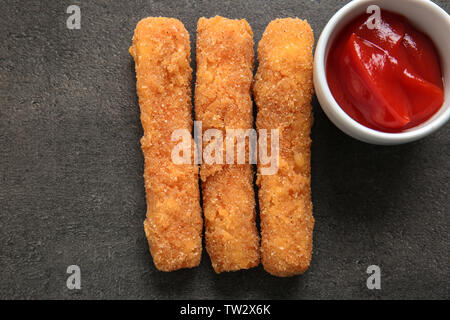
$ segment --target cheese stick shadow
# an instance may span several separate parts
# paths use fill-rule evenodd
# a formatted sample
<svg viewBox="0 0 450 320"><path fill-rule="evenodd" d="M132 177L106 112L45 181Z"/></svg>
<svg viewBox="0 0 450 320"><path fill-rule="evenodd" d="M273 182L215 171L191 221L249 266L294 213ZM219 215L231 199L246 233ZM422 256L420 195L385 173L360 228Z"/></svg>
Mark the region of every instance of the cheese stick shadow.
<svg viewBox="0 0 450 320"><path fill-rule="evenodd" d="M190 66L190 44L189 35L181 22L175 19L159 17L159 18L150 17L140 21L136 27L130 52L134 56L137 82L137 91L141 114L141 120L144 133L141 142L145 163L144 174L147 204L147 215L144 223L144 227L155 266L158 270L169 271L197 266L200 262L202 247L202 223L198 179L198 166L193 164L174 164L171 158L171 152L177 142L171 140L172 131L183 128L189 132L189 139L192 140L191 131L192 126L191 103L191 84L192 70Z"/></svg>

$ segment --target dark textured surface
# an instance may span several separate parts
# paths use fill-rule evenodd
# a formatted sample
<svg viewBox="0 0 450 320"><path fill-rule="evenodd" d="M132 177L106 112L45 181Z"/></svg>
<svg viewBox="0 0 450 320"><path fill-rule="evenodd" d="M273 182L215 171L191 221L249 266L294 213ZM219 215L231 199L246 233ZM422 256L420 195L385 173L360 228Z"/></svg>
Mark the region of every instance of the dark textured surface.
<svg viewBox="0 0 450 320"><path fill-rule="evenodd" d="M142 226L146 208L143 178L143 161L138 140L142 133L135 90L135 74L132 59L127 52L136 23L143 17L163 15L179 18L190 33L193 46L198 17L217 15L247 19L253 29L256 44L268 22L277 17L298 16L309 20L317 38L329 18L347 1L318 0L246 1L105 1L1 1L0 20L0 74L1 96L0 119L0 298L136 298L140 299L183 298L265 298L284 299L319 298L448 298L449 254L449 124L433 135L418 142L396 147L383 147L364 144L346 136L333 126L314 99L315 124L313 130L313 199L316 222L314 252L311 268L305 275L287 279L272 278L261 268L216 276L205 251L200 267L167 274L155 271ZM82 274L82 290L69 291L66 286L66 267L72 264L80 265ZM382 272L382 289L373 291L366 289L366 267L372 264L380 265ZM81 4L81 30L67 30L65 9L71 4ZM436 2L449 12L450 2L441 0Z"/></svg>

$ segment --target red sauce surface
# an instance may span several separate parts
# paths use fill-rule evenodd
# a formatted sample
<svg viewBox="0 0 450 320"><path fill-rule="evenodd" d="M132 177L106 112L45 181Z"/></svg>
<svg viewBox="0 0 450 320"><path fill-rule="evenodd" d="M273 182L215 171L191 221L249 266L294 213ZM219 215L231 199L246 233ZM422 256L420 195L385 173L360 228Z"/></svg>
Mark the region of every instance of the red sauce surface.
<svg viewBox="0 0 450 320"><path fill-rule="evenodd" d="M366 126L373 129L386 132L400 132L424 122L437 112L442 105L444 100L443 81L438 53L432 41L428 36L413 28L405 17L381 9L381 22L371 29L374 20L369 21L370 14L364 14L356 18L340 33L330 49L328 57L326 71L329 86L334 97L342 109L353 119Z"/></svg>

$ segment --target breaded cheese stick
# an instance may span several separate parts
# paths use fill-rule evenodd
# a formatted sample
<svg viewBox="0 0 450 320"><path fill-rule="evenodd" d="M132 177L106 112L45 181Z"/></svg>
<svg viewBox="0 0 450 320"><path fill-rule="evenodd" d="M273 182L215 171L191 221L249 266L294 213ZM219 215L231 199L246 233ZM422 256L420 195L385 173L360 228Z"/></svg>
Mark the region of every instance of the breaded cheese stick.
<svg viewBox="0 0 450 320"><path fill-rule="evenodd" d="M209 129L218 129L223 133L225 150L225 139L226 129L243 129L252 128L253 124L251 93L252 74L254 58L252 30L246 20L232 20L217 16L211 19L199 18L197 30L197 66L195 100L196 120L202 122L203 133ZM255 202L253 186L253 170L247 156L246 164L238 164L234 158L235 164L226 164L225 154L223 157L224 164L202 164L200 171L202 183L206 246L214 269L217 273L250 268L259 265L259 238L255 223Z"/></svg>
<svg viewBox="0 0 450 320"><path fill-rule="evenodd" d="M305 20L287 18L274 20L267 27L258 46L258 56L259 64L254 84L254 94L257 107L257 129L279 129L279 169L275 175L261 175L262 165L258 163L258 178L261 227L261 246L262 262L266 271L277 276L290 276L302 273L309 267L312 250L312 236L314 221L312 214L312 207L310 185L310 131L313 120L310 105L313 93L312 70L314 37L311 27Z"/></svg>
<svg viewBox="0 0 450 320"><path fill-rule="evenodd" d="M192 70L190 66L190 44L189 35L181 22L175 19L150 17L142 20L137 24L130 53L134 56L137 81L137 91L141 113L141 120L144 132L141 143L145 161L144 173L147 203L147 215L144 225L154 263L158 270L169 271L197 266L200 262L202 247L202 222L198 181L198 166L193 164L175 164L170 155L178 141L171 141L171 134L178 129L192 130L191 84Z"/></svg>

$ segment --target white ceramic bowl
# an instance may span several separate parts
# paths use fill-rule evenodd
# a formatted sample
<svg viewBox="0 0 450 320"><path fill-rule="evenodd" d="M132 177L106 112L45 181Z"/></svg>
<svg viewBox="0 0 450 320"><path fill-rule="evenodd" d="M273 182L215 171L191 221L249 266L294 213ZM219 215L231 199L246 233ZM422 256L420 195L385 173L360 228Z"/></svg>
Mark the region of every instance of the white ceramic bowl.
<svg viewBox="0 0 450 320"><path fill-rule="evenodd" d="M392 145L405 143L417 140L430 134L445 124L450 117L450 16L440 7L428 0L354 0L343 7L334 15L325 27L316 46L314 66L314 81L315 91L322 108L332 122L343 131L354 138L370 143L384 145ZM444 104L434 116L422 124L399 133L387 133L371 129L355 121L341 109L329 89L326 77L326 61L329 50L335 39L342 29L354 18L366 12L368 5L377 5L381 8L403 15L419 30L427 34L433 41L439 53L445 88Z"/></svg>

